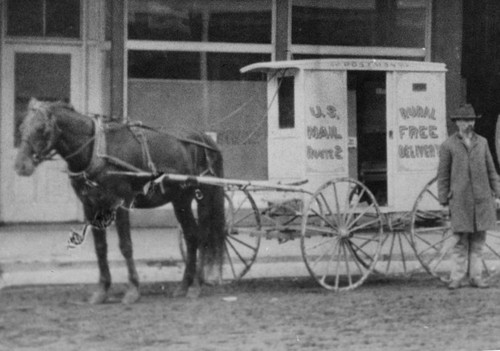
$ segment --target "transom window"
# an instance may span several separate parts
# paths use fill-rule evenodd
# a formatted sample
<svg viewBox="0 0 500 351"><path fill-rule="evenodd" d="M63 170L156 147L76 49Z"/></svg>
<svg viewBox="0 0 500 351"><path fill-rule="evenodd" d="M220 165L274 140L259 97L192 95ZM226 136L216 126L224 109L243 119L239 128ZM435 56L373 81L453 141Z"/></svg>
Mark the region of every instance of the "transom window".
<svg viewBox="0 0 500 351"><path fill-rule="evenodd" d="M8 0L7 7L7 36L43 37L80 38L80 0Z"/></svg>
<svg viewBox="0 0 500 351"><path fill-rule="evenodd" d="M292 44L341 46L394 47L420 48L425 47L425 37L427 8L430 2L426 0L331 0L327 1L293 0L292 13Z"/></svg>
<svg viewBox="0 0 500 351"><path fill-rule="evenodd" d="M205 42L252 43L271 43L271 13L272 1L266 0L242 0L220 1L192 0L129 0L128 13L128 33L129 39L136 40L192 41Z"/></svg>

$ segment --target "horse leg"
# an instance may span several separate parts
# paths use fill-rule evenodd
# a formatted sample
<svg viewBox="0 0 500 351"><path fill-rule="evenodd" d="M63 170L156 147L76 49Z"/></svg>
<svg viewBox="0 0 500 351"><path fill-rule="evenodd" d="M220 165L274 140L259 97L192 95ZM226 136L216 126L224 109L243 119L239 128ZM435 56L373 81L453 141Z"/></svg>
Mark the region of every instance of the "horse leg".
<svg viewBox="0 0 500 351"><path fill-rule="evenodd" d="M133 250L130 227L130 220L128 210L121 208L117 208L115 224L119 240L119 247L122 254L125 259L128 271L128 276L129 284L126 293L122 299L122 303L127 304L132 304L139 300L140 296L139 287L139 279L135 264L133 257Z"/></svg>
<svg viewBox="0 0 500 351"><path fill-rule="evenodd" d="M111 276L107 258L107 247L106 230L95 228L97 227L92 227L92 231L94 240L95 250L97 256L99 271L99 281L97 290L92 294L89 300L90 304L100 304L105 302L108 296L108 292L111 285Z"/></svg>
<svg viewBox="0 0 500 351"><path fill-rule="evenodd" d="M186 265L181 283L174 293L174 297L178 297L187 296L191 298L195 298L199 296L201 292L201 288L199 278L196 271L197 270L198 228L197 224L191 209L191 201L187 200L182 203L173 203L176 217L182 228L186 245Z"/></svg>

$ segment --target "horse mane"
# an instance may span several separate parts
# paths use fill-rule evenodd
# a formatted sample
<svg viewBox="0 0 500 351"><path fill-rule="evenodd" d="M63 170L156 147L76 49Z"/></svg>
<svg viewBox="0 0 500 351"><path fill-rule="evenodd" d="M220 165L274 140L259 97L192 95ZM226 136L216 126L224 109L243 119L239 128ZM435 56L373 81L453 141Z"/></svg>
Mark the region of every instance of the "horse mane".
<svg viewBox="0 0 500 351"><path fill-rule="evenodd" d="M62 100L57 100L59 101L56 101L49 103L49 108L51 109L55 109L59 108L68 110L72 112L76 112L76 111L74 107L70 102Z"/></svg>

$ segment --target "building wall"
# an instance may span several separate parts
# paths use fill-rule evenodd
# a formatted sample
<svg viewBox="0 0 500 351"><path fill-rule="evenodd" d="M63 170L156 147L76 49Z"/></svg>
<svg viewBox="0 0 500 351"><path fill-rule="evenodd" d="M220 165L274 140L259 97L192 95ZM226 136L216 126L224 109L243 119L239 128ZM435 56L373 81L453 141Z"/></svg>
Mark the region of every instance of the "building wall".
<svg viewBox="0 0 500 351"><path fill-rule="evenodd" d="M435 0L433 4L432 35L432 61L445 63L448 70L446 74L446 106L448 114L459 106L460 104L465 103L465 83L461 74L462 64L462 25L463 21L462 16L462 0ZM456 128L448 117L448 128L449 132L453 132Z"/></svg>

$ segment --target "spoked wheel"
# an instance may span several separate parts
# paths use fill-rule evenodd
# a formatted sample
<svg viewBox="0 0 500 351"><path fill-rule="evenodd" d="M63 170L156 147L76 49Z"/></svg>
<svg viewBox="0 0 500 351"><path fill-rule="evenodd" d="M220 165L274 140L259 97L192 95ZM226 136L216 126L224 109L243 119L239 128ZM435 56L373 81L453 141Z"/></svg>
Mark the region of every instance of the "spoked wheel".
<svg viewBox="0 0 500 351"><path fill-rule="evenodd" d="M256 204L248 191L244 190L240 191L231 190L225 192L225 219L226 223L225 230L226 231L224 264L221 268L221 281L236 281L242 278L249 270L255 261L257 256L261 238L259 234L261 226L259 213ZM179 230L179 241L180 251L184 262L186 258L186 249L182 230Z"/></svg>
<svg viewBox="0 0 500 351"><path fill-rule="evenodd" d="M375 198L368 188L358 181L348 178L342 178L324 183L313 195L305 208L302 224L301 248L303 257L309 272L319 284L327 289L337 291L347 291L357 287L363 283L375 267L384 237L382 217Z"/></svg>
<svg viewBox="0 0 500 351"><path fill-rule="evenodd" d="M453 249L457 241L452 232L448 216L442 213L438 200L437 189L437 178L434 178L426 185L419 195L415 203L412 213L411 231L413 248L418 259L427 272L445 282L449 282L449 275L452 263L451 261ZM500 233L495 231L489 231L487 234L486 243L483 253L483 275L486 280L490 280L498 275L499 261L500 255L498 251L500 247Z"/></svg>

